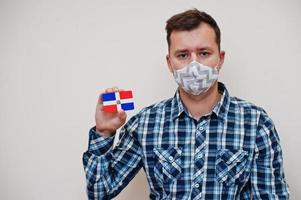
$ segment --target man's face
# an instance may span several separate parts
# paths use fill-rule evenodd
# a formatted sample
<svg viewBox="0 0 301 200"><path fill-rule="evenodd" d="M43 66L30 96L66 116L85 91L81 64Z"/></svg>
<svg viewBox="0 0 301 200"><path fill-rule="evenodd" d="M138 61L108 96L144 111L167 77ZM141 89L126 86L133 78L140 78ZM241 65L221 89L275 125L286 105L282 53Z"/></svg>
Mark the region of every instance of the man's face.
<svg viewBox="0 0 301 200"><path fill-rule="evenodd" d="M224 51L219 51L218 46L215 40L215 33L213 29L207 24L203 23L195 29L188 31L173 31L170 36L170 46L169 53L166 57L169 69L172 73L175 70L180 69L194 60L205 65L212 67L217 67L221 68L224 61L224 57L225 53Z"/></svg>

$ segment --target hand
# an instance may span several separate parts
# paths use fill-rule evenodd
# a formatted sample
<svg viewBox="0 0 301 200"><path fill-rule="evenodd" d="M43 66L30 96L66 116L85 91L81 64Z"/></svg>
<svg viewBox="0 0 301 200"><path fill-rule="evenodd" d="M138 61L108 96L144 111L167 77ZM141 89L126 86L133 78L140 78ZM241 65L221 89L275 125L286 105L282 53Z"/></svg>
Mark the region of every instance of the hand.
<svg viewBox="0 0 301 200"><path fill-rule="evenodd" d="M125 122L127 117L125 111L122 110L115 113L111 113L105 112L103 110L102 94L99 96L96 108L95 118L96 124L96 131L100 133L103 136L111 136L115 134L117 129L121 127ZM118 87L112 87L114 88L109 88L105 90L105 93L122 91L117 88Z"/></svg>

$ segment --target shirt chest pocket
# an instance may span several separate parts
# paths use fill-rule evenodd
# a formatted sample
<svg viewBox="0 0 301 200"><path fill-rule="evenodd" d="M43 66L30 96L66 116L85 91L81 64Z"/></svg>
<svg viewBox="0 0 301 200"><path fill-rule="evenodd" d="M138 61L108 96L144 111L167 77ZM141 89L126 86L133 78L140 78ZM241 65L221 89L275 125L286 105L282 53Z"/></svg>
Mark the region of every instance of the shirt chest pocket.
<svg viewBox="0 0 301 200"><path fill-rule="evenodd" d="M216 177L218 182L224 183L227 185L238 184L239 182L243 182L246 179L247 175L247 171L250 171L247 169L248 157L248 152L240 149L241 150L233 149L221 149L217 151L216 164Z"/></svg>
<svg viewBox="0 0 301 200"><path fill-rule="evenodd" d="M159 148L154 148L154 152L156 160L156 162L154 168L154 175L157 181L165 183L168 183L178 179L182 172L182 166L181 168L182 162L181 156L182 154L182 149L177 147L171 147L167 149Z"/></svg>

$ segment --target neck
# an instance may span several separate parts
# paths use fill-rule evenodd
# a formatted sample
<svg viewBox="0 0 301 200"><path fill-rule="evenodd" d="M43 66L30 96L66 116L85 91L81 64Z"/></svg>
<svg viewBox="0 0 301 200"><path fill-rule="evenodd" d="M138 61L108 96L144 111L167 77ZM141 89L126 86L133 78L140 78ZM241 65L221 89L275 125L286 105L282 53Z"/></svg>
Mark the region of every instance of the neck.
<svg viewBox="0 0 301 200"><path fill-rule="evenodd" d="M216 82L208 91L203 94L197 95L193 95L186 92L181 88L180 89L180 96L182 101L188 110L191 115L192 115L194 119L198 120L203 116L211 112L216 104L220 100L221 96L218 91L218 83L216 80Z"/></svg>

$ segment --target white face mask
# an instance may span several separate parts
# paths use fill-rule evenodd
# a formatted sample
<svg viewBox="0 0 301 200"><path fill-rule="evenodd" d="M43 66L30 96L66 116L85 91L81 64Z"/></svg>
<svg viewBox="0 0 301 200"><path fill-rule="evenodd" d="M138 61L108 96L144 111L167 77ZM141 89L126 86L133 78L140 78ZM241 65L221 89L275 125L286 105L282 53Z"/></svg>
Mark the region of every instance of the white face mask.
<svg viewBox="0 0 301 200"><path fill-rule="evenodd" d="M204 93L209 90L210 87L217 81L218 77L219 71L217 66L213 68L202 64L197 62L198 61L193 61L187 65L183 68L178 70L174 70L173 74L176 82L177 82L180 87L181 87L187 92L194 95L198 95L202 93Z"/></svg>

